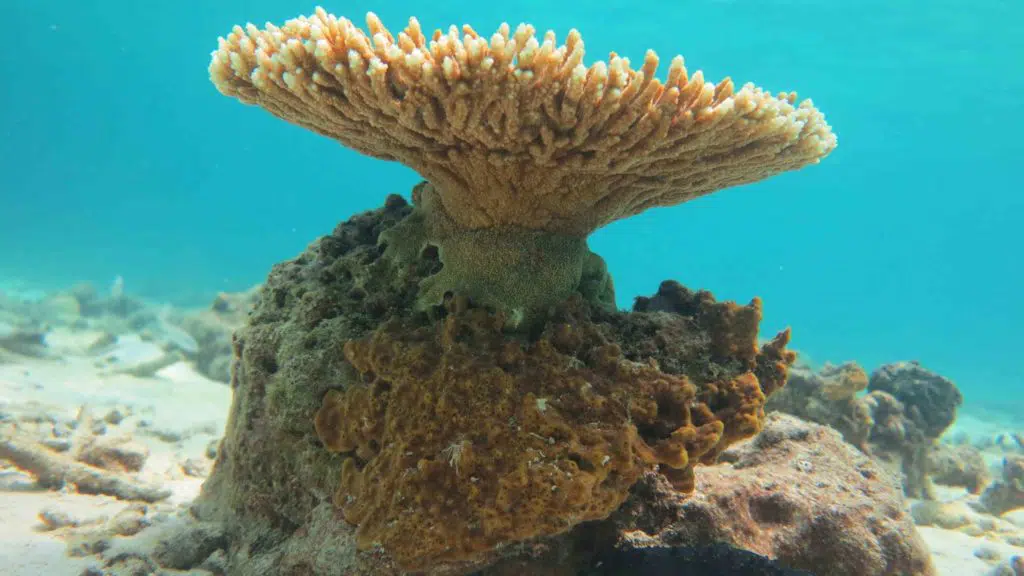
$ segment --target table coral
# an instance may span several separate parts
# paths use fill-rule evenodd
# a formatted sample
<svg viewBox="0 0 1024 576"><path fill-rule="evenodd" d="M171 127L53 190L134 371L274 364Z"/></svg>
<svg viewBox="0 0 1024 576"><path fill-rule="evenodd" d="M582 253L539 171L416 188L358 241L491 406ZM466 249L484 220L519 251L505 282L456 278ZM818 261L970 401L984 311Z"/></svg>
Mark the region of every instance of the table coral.
<svg viewBox="0 0 1024 576"><path fill-rule="evenodd" d="M632 69L629 59L612 53L608 61L585 66L583 37L573 29L560 46L552 30L540 36L531 25L501 26L488 40L467 25L426 36L415 18L395 35L372 12L366 16L368 34L348 20L318 9L315 14L290 20L282 26L238 27L220 41L209 66L210 78L221 93L261 107L280 118L332 138L350 148L376 158L400 161L429 181L415 202L426 231L402 242L417 251L432 245L446 268L418 296L422 305L437 305L450 290L506 311L509 321L536 325L547 309L572 294L589 256L585 238L599 227L654 207L675 205L724 189L817 163L836 147L836 136L810 100L797 103L796 93L772 94L749 83L737 89L728 77L716 84L705 81L702 72L689 73L681 56L674 57L664 80L656 78L660 58L648 50L639 69Z"/></svg>

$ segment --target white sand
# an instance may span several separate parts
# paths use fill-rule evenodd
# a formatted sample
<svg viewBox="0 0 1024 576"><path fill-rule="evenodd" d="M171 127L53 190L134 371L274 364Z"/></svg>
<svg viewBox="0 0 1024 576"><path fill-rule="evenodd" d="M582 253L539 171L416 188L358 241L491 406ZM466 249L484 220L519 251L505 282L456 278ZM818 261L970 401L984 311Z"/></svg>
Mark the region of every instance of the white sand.
<svg viewBox="0 0 1024 576"><path fill-rule="evenodd" d="M182 361L160 370L152 379L115 373L117 369L163 354L158 347L131 336L122 338L113 349L94 357L82 351L96 335L56 332L48 336L49 349L62 351L60 358L18 358L15 363L0 363L0 412L17 416L32 412L74 420L84 406L97 420L114 408L129 414L118 426L110 425L108 434L131 434L135 441L145 444L151 450L144 467L137 475L139 480L162 484L173 493L163 504L171 505L190 501L197 495L203 479L185 475L180 465L187 458L203 460L207 445L221 436L231 397L229 386L208 380ZM45 509L58 509L79 520L112 516L129 504L113 498L36 490L28 477L10 469L0 472L0 574L7 576L76 576L96 560L67 557L65 541L43 530L37 514ZM14 424L2 421L3 430Z"/></svg>

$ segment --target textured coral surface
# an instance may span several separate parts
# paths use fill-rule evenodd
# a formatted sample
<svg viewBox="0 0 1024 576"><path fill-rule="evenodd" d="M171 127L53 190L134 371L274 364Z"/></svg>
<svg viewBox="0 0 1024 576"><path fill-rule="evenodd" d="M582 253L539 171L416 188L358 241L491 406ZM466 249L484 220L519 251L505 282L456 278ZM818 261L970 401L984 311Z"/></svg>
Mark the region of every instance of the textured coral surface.
<svg viewBox="0 0 1024 576"><path fill-rule="evenodd" d="M761 434L724 452L721 465L700 469L696 493L684 498L655 475L646 475L630 499L611 519L623 526L619 545L626 548L680 544L697 546L721 541L774 558L787 567L803 569L822 576L930 576L935 573L928 549L916 531L910 515L905 512L898 480L868 457L845 442L835 430L776 413L768 416Z"/></svg>
<svg viewBox="0 0 1024 576"><path fill-rule="evenodd" d="M293 260L274 267L248 325L236 334L235 395L225 440L195 513L201 518L225 522L229 532L231 573L388 574L418 564L435 574L464 572L530 552L546 536L572 530L580 521L608 516L628 495L631 483L656 465L680 493L694 488L693 463L711 463L728 444L758 431L765 394L781 386L793 355L785 350L788 331L758 350L759 301L746 306L717 302L710 296L667 281L656 295L638 301L634 312L612 311L603 303L609 282L595 278L557 309L545 329L535 336L504 333L502 315L453 298L445 308L421 310L415 304L419 284L440 269L437 254L425 250L417 261L397 264L378 245L379 237L412 212L401 197L390 197L384 209L354 217Z"/></svg>
<svg viewBox="0 0 1024 576"><path fill-rule="evenodd" d="M585 305L577 298L574 307L552 322L537 342L519 342L503 333L504 318L481 309L462 309L459 302L441 323L419 328L392 321L366 340L348 342L344 352L366 382L327 394L316 420L318 434L330 450L351 454L342 466L342 481L336 499L349 521L359 525L358 542L365 547L377 542L407 565L418 566L435 559L464 559L498 544L562 532L580 522L604 518L619 506L644 469L660 464L684 491L693 489L693 464L709 458L731 441L757 432L765 399L750 361L745 372L701 384L701 399L688 377L663 373L654 362L631 362L586 315ZM711 340L734 340L753 359L756 353L752 336L760 310L704 301ZM727 319L738 313L754 321L735 324Z"/></svg>

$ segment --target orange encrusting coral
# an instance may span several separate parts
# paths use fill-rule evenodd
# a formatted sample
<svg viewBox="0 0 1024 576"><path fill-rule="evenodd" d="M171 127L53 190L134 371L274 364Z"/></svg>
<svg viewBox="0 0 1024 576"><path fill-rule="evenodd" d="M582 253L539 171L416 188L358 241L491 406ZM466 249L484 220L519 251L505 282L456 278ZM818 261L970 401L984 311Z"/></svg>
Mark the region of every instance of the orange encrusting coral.
<svg viewBox="0 0 1024 576"><path fill-rule="evenodd" d="M357 540L361 548L380 544L407 569L423 569L439 562L476 561L499 544L561 533L581 522L604 518L618 508L643 472L658 464L683 489L693 490L693 464L713 460L726 444L757 432L763 415L764 396L752 368L718 382L697 386L685 376L663 373L654 362L632 362L582 313L570 313L551 323L536 342L525 344L504 334L502 316L455 300L442 323L425 327L392 320L367 339L347 342L344 355L363 376L364 383L326 395L315 420L317 434L330 451L347 453L335 502L349 522L358 525Z"/></svg>

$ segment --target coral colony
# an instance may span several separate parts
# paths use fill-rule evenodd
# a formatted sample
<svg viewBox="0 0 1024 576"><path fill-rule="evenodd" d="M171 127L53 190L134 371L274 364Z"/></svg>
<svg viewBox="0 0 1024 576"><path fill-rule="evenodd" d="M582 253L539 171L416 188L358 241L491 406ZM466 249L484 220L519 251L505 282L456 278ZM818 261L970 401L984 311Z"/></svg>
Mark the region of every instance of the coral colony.
<svg viewBox="0 0 1024 576"><path fill-rule="evenodd" d="M236 395L223 453L203 495L240 517L301 526L325 493L355 530L360 549L381 547L405 569L426 570L454 563L484 562L499 546L566 532L581 522L605 518L620 506L643 473L656 470L681 492L694 491L693 466L713 463L725 447L760 430L766 396L782 386L795 355L787 350L788 330L758 348L759 299L743 307L668 282L628 313L615 310L612 281L601 258L587 248L587 235L613 221L817 163L837 146L822 113L794 93L771 94L750 84L736 89L729 78L714 85L673 58L665 80L656 79L659 58L649 50L638 70L618 54L587 67L581 35L572 30L560 46L553 31L539 37L530 25L502 26L488 39L466 26L426 36L415 19L395 36L371 13L366 33L351 22L320 11L278 26L235 28L213 54L210 75L219 91L376 158L401 162L426 179L412 192L413 206L393 196L382 211L358 217L272 273L257 310L237 339Z"/></svg>

